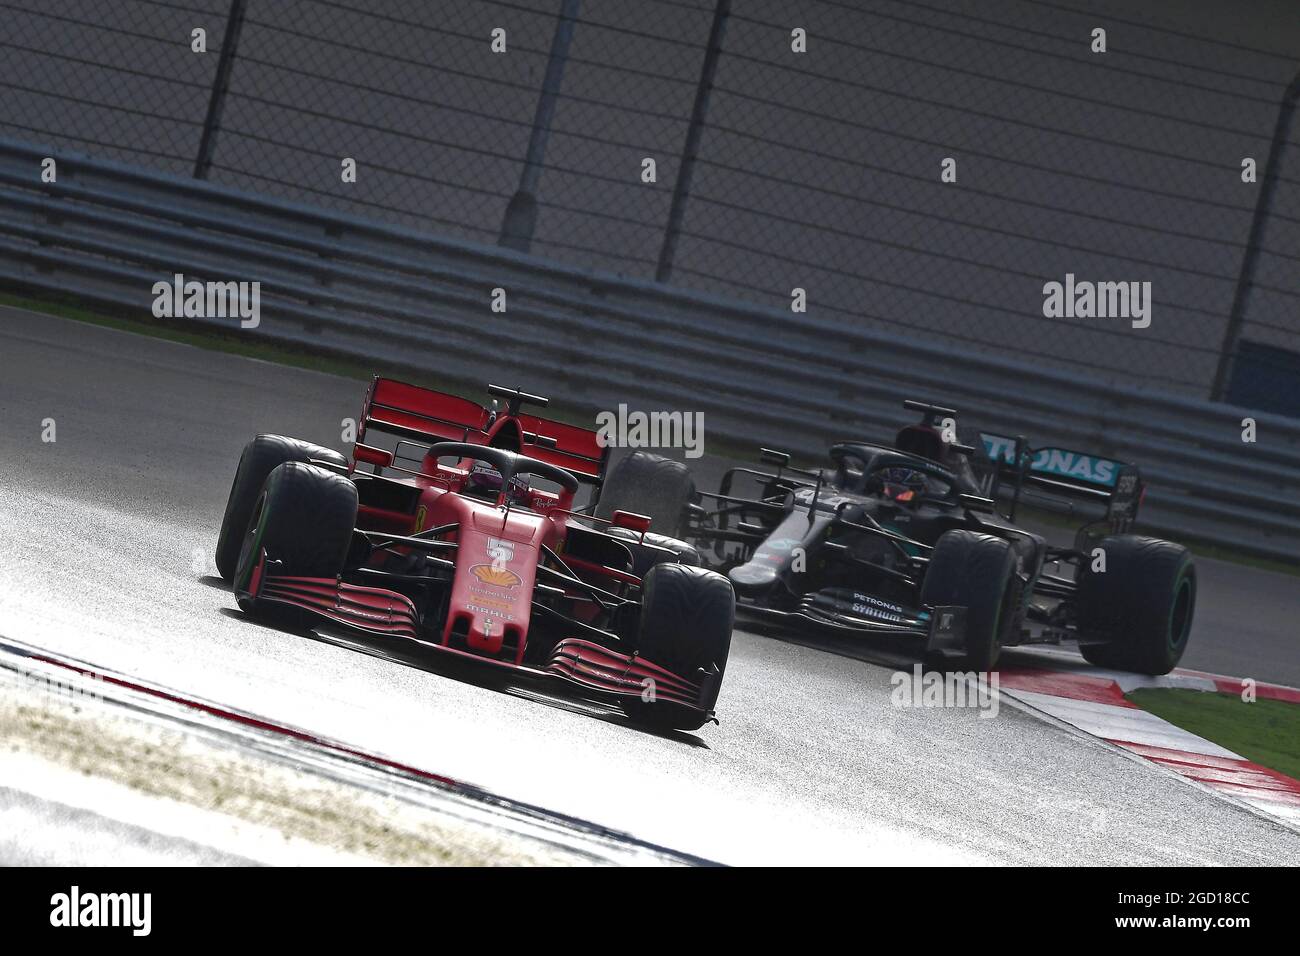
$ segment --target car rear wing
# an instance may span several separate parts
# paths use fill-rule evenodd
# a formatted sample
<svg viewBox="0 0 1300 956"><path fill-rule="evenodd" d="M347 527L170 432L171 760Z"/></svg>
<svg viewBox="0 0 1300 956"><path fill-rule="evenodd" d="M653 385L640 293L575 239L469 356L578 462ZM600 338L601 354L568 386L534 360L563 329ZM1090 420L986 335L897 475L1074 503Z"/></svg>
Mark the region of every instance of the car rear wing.
<svg viewBox="0 0 1300 956"><path fill-rule="evenodd" d="M609 450L598 442L597 432L561 422L523 413L516 416L522 431L524 454L571 471L580 478L596 483L603 480L608 460Z"/></svg>
<svg viewBox="0 0 1300 956"><path fill-rule="evenodd" d="M372 382L364 403L357 439L359 448L364 448L365 435L371 429L401 438L430 444L445 441L485 444L504 429L514 428L521 454L564 468L588 483L601 484L608 460L608 450L599 443L596 431L517 411L522 400L545 404L545 398L489 385L491 393L509 398L509 408L504 415L463 397L376 376Z"/></svg>
<svg viewBox="0 0 1300 956"><path fill-rule="evenodd" d="M1090 500L1105 505L1107 517L1114 526L1125 528L1135 519L1145 488L1138 466L1095 454L1054 446L1032 448L1024 438L981 432L984 449L995 468L993 483L989 496L995 498L1003 481L1014 482L1013 502L1018 502L1021 490L1026 487L1058 498Z"/></svg>
<svg viewBox="0 0 1300 956"><path fill-rule="evenodd" d="M370 428L400 437L425 442L450 441L473 441L473 435L486 433L490 412L484 406L467 399L390 379L375 377L367 394L358 431L358 441L362 441Z"/></svg>

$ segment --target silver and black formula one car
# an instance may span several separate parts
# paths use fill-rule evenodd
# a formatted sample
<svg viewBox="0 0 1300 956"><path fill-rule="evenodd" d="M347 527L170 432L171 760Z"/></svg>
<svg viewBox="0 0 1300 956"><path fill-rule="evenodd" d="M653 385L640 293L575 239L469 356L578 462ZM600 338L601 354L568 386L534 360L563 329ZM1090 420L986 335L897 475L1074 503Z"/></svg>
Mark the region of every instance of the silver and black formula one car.
<svg viewBox="0 0 1300 956"><path fill-rule="evenodd" d="M1196 596L1196 574L1191 554L1181 545L1130 533L1145 489L1138 469L1130 464L1060 448L1030 448L1025 439L958 429L953 410L909 400L904 406L922 413L921 422L901 428L891 445L849 440L830 447L830 468L791 467L788 454L764 449L760 455L771 470L736 467L726 473L717 492L695 492L684 508L681 536L695 546L703 563L726 572L736 590L738 614L845 633L894 636L919 641L930 660L960 655L975 670L993 669L1003 645L1076 641L1084 657L1097 665L1152 674L1165 674L1177 665L1188 642ZM1092 500L1104 514L1079 530L1071 547L1057 547L1016 523L1016 510L1029 495L1053 501L1073 513L1081 500ZM1009 501L1005 514L998 514L998 500Z"/></svg>

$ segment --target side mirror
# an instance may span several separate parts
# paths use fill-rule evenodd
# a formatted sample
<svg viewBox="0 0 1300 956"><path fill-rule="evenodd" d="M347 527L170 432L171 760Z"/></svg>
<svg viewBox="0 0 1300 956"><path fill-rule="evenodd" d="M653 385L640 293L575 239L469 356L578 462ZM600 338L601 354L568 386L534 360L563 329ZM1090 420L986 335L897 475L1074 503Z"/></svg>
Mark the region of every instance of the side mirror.
<svg viewBox="0 0 1300 956"><path fill-rule="evenodd" d="M958 499L959 503L971 510L980 512L993 513L996 506L993 499L969 494L959 494Z"/></svg>
<svg viewBox="0 0 1300 956"><path fill-rule="evenodd" d="M391 452L360 443L355 443L353 453L357 461L366 463L381 468L387 468L393 465L394 457Z"/></svg>
<svg viewBox="0 0 1300 956"><path fill-rule="evenodd" d="M760 448L760 461L767 464L775 465L780 468L789 467L790 457L788 453L766 448Z"/></svg>
<svg viewBox="0 0 1300 956"><path fill-rule="evenodd" d="M615 510L610 518L612 526L626 528L640 534L644 534L649 530L652 519L648 516L634 513Z"/></svg>

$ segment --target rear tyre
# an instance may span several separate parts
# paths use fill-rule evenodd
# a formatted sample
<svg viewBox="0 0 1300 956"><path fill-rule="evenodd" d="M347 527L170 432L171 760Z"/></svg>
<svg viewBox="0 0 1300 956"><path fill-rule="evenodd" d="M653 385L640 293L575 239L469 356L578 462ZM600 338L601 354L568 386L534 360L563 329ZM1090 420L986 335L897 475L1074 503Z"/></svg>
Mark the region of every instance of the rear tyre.
<svg viewBox="0 0 1300 956"><path fill-rule="evenodd" d="M643 451L636 451L622 459L615 467L602 486L597 513L598 517L609 518L615 510L646 515L652 519L651 526L656 533L673 536L681 532L686 508L694 494L695 488L689 472L681 462Z"/></svg>
<svg viewBox="0 0 1300 956"><path fill-rule="evenodd" d="M229 582L234 578L243 542L256 504L268 477L274 469L285 462L294 461L306 463L312 459L327 461L346 467L347 459L336 451L296 439L275 435L259 435L244 447L231 487L216 547L216 566L222 579Z"/></svg>
<svg viewBox="0 0 1300 956"><path fill-rule="evenodd" d="M351 545L357 514L357 489L350 479L314 465L293 461L278 466L270 475L258 500L242 547L234 579L234 587L240 608L252 616L301 627L313 621L309 612L251 596L248 588L261 551L266 551L268 564L276 574L335 579L342 572Z"/></svg>
<svg viewBox="0 0 1300 956"><path fill-rule="evenodd" d="M735 611L734 591L725 577L709 570L676 563L661 563L650 568L642 584L642 604L636 646L640 656L696 683L717 671L712 679L712 690L699 704L699 709L664 700L629 699L623 702L624 711L636 722L652 727L693 731L703 725L714 708L729 654Z"/></svg>
<svg viewBox="0 0 1300 956"><path fill-rule="evenodd" d="M1098 666L1152 675L1168 674L1178 664L1186 648L1194 614L1196 594L1196 571L1191 553L1181 545L1145 536L1124 535L1105 538L1098 545L1104 552L1106 571L1093 573L1091 555L1081 571L1078 586L1076 617L1081 643L1080 650L1085 659Z"/></svg>
<svg viewBox="0 0 1300 956"><path fill-rule="evenodd" d="M1020 621L1020 582L1016 575L1015 555L1009 543L997 537L964 529L946 531L937 541L931 556L922 587L921 599L924 604L935 606L963 606L967 608L965 627L965 664L975 671L991 671L995 667L1001 648L1015 633Z"/></svg>

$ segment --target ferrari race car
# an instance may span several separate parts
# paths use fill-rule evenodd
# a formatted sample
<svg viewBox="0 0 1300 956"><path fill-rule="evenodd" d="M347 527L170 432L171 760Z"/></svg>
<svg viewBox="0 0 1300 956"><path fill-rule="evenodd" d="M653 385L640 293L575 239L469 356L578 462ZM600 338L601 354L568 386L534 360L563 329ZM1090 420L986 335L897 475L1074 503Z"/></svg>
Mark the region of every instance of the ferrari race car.
<svg viewBox="0 0 1300 956"><path fill-rule="evenodd" d="M1059 448L1031 448L1024 439L958 428L953 410L909 400L904 407L923 413L920 422L900 429L891 445L848 440L830 447L830 468L792 468L788 454L763 449L760 457L774 469L731 468L716 492L677 491L684 537L693 543L706 564L726 573L736 590L738 614L845 633L917 639L932 662L959 655L974 670L992 670L1004 645L1076 641L1084 658L1097 665L1152 674L1165 674L1177 665L1187 645L1196 599L1196 572L1190 552L1180 545L1130 533L1145 491L1139 470L1131 464ZM1055 547L1015 522L1022 497L1032 495L1071 514L1087 500L1105 512L1079 530L1071 547ZM631 456L617 470L664 466ZM1008 499L1009 509L999 515L997 501Z"/></svg>
<svg viewBox="0 0 1300 956"><path fill-rule="evenodd" d="M508 402L504 413L469 400L377 377L366 396L351 460L324 447L281 436L259 435L244 448L230 492L216 551L217 570L231 584L244 613L295 628L329 623L539 677L562 679L591 698L614 702L637 723L693 731L711 719L728 657L734 614L734 591L724 575L685 562L686 548L662 547L646 516L619 509L597 518L609 458L592 431L520 412L521 404L546 405L546 398L491 385L488 392ZM574 507L581 486L589 489L587 504Z"/></svg>

